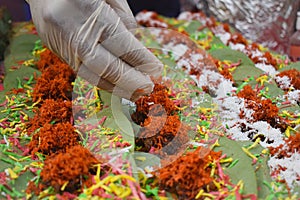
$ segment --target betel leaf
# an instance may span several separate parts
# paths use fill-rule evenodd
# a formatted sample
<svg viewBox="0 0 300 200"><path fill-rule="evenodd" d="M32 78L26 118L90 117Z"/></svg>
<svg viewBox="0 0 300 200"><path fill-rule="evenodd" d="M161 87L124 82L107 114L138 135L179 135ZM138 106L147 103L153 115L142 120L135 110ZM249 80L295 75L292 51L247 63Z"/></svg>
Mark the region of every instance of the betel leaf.
<svg viewBox="0 0 300 200"><path fill-rule="evenodd" d="M9 91L14 88L18 88L18 83L19 85L18 79L20 80L22 85L27 82L24 79L24 77L30 77L30 76L35 74L39 75L41 72L34 68L25 66L21 66L20 68L14 71L9 72L5 75L4 84L3 84L6 91Z"/></svg>
<svg viewBox="0 0 300 200"><path fill-rule="evenodd" d="M35 178L34 177L33 173L28 170L22 174L15 180L14 187L16 190L17 191L21 194L23 194L24 197L25 195L25 191L27 188L28 183L31 179Z"/></svg>
<svg viewBox="0 0 300 200"><path fill-rule="evenodd" d="M268 83L264 83L265 89L264 91L266 92L268 96L272 99L274 98L274 99L279 96L284 95L284 91L278 87L274 80L272 80L272 81Z"/></svg>
<svg viewBox="0 0 300 200"><path fill-rule="evenodd" d="M123 109L120 98L109 93L105 91L100 91L100 93L101 99L104 104L105 108L97 113L97 118L107 117L107 118L104 123L103 126L121 131L122 135L124 139L132 144L134 144L134 134L133 129L130 122L126 116L123 112Z"/></svg>
<svg viewBox="0 0 300 200"><path fill-rule="evenodd" d="M297 62L293 63L289 65L278 70L280 72L292 69L296 69L296 70L300 71L300 62Z"/></svg>
<svg viewBox="0 0 300 200"><path fill-rule="evenodd" d="M288 106L278 107L280 108L279 112L282 113L285 111L289 112L290 113L298 113L300 110L300 106L298 105L293 104L293 105Z"/></svg>
<svg viewBox="0 0 300 200"><path fill-rule="evenodd" d="M267 163L270 156L266 155L260 153L265 149L260 145L256 145L255 147L250 150L252 154L260 154L260 156L258 159L258 160L254 166L253 164L253 166L255 170L256 177L258 189L258 197L261 199L265 199L270 193L270 191L266 184L263 182L268 182L269 184L272 180L270 173L270 170ZM242 147L247 147L253 144L253 142L248 141L244 141L242 142L238 142L238 144Z"/></svg>
<svg viewBox="0 0 300 200"><path fill-rule="evenodd" d="M258 78L262 73L263 75L263 71L259 69L252 65L239 65L232 73L232 74L234 81L238 86L242 84L245 80L250 78L253 77L254 79ZM258 83L254 80L250 81L249 84L253 86L257 84Z"/></svg>
<svg viewBox="0 0 300 200"><path fill-rule="evenodd" d="M229 47L222 42L219 37L216 37L214 36L212 41L210 43L210 49L207 51L210 53L215 50L218 49L229 49Z"/></svg>
<svg viewBox="0 0 300 200"><path fill-rule="evenodd" d="M258 194L256 177L252 164L252 160L246 155L237 141L235 141L231 140L226 137L221 137L220 136L219 141L220 146L215 148L214 150L219 151L221 151L229 157L233 158L233 160L239 160L239 162L234 166L230 168L226 168L224 169L224 173L228 174L230 176L231 180L234 184L236 184L241 180L242 180L244 184L243 193L246 194L253 194L257 195Z"/></svg>
<svg viewBox="0 0 300 200"><path fill-rule="evenodd" d="M146 167L150 167L157 168L161 165L161 161L159 157L152 154L141 152L135 152L134 155L134 157L136 165L142 169L144 169Z"/></svg>
<svg viewBox="0 0 300 200"><path fill-rule="evenodd" d="M217 59L222 61L227 60L232 61L230 62L236 63L240 61L241 61L241 65L255 66L251 59L247 58L249 57L243 53L239 51L228 49L217 49L210 52L211 56Z"/></svg>
<svg viewBox="0 0 300 200"><path fill-rule="evenodd" d="M194 32L198 31L199 27L202 25L201 22L197 21L190 21L192 22L188 22L184 24L183 25L183 26L186 32L188 32L189 34L196 33Z"/></svg>

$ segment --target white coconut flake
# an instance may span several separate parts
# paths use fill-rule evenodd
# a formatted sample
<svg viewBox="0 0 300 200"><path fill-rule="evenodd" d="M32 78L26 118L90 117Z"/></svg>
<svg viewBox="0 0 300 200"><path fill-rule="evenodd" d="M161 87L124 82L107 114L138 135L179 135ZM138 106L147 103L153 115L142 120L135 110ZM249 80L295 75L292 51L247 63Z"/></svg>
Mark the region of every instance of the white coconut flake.
<svg viewBox="0 0 300 200"><path fill-rule="evenodd" d="M276 81L279 85L281 89L289 89L291 85L291 81L289 77L287 76L279 77L281 76L276 76L275 79Z"/></svg>
<svg viewBox="0 0 300 200"><path fill-rule="evenodd" d="M243 44L236 43L238 44L229 43L230 48L234 50L237 50L243 52L245 49L245 45Z"/></svg>
<svg viewBox="0 0 300 200"><path fill-rule="evenodd" d="M252 123L254 124L248 123L245 125L251 129L251 130L247 132L242 133L247 135L251 132L255 131L256 134L259 134L264 136L265 138L265 140L260 142L260 143L264 148L271 147L276 147L284 143L283 135L279 129L274 129L276 128L271 127L271 125L264 121L260 121L256 122ZM234 134L233 137L234 138L239 139Z"/></svg>
<svg viewBox="0 0 300 200"><path fill-rule="evenodd" d="M240 119L239 115L241 111L241 110L244 106L244 100L236 96L232 96L232 97L221 98L221 99L216 100L216 102L219 107L219 115L222 119L223 120L227 121L230 120Z"/></svg>
<svg viewBox="0 0 300 200"><path fill-rule="evenodd" d="M220 40L225 44L227 44L231 37L231 34L227 32L222 32L224 33L217 33L216 36L219 37Z"/></svg>
<svg viewBox="0 0 300 200"><path fill-rule="evenodd" d="M203 55L201 54L195 53L197 54L192 54L190 55L191 61L194 63L192 64L196 64L200 61L198 60L202 60L203 59Z"/></svg>
<svg viewBox="0 0 300 200"><path fill-rule="evenodd" d="M218 91L219 83L222 82L224 80L223 76L217 72L210 70L203 70L202 73L199 78L195 78L197 79L195 80L198 86L198 87L202 88L203 86L207 86L211 92L216 93L217 89Z"/></svg>
<svg viewBox="0 0 300 200"><path fill-rule="evenodd" d="M187 45L183 44L178 44L174 45L173 43L169 43L165 45L163 45L163 48L169 51L171 51L174 57L174 58L176 61L185 54L188 49Z"/></svg>
<svg viewBox="0 0 300 200"><path fill-rule="evenodd" d="M287 96L287 98L291 103L292 104L297 104L300 99L300 90L296 90L288 92L286 96Z"/></svg>
<svg viewBox="0 0 300 200"><path fill-rule="evenodd" d="M176 67L176 68L181 69L186 68L188 73L192 68L191 63L185 60L186 59L181 59L177 62ZM195 76L194 79L195 80L196 80Z"/></svg>
<svg viewBox="0 0 300 200"><path fill-rule="evenodd" d="M234 86L233 88L233 84L230 80L222 78L223 79L220 84L219 84L216 92L217 98L223 98L228 96L228 94L230 94L237 89Z"/></svg>
<svg viewBox="0 0 300 200"><path fill-rule="evenodd" d="M254 66L258 68L265 72L272 77L274 77L279 73L272 65L268 65L263 63L259 63L255 64L256 65Z"/></svg>
<svg viewBox="0 0 300 200"><path fill-rule="evenodd" d="M255 51L251 51L252 57L253 58L258 57L262 57L264 54L260 51L257 49Z"/></svg>
<svg viewBox="0 0 300 200"><path fill-rule="evenodd" d="M295 152L296 153L293 153L291 157L287 157L279 159L274 156L269 159L268 164L268 165L272 171L274 171L280 169L280 167L285 168L287 169L285 170L279 170L279 174L280 178L284 179L287 183L290 188L292 188L296 186L300 186L300 181L296 179L299 178L300 174L300 154Z"/></svg>

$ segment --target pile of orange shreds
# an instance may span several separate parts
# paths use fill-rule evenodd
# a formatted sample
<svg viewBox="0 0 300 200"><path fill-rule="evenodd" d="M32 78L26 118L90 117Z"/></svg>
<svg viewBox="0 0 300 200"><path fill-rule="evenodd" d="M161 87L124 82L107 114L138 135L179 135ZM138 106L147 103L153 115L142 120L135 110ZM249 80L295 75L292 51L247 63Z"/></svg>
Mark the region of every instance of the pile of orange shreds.
<svg viewBox="0 0 300 200"><path fill-rule="evenodd" d="M213 163L221 157L221 152L214 152L210 150L203 147L198 147L194 152L190 152L185 155L181 157L171 164L159 170L157 174L159 178L161 188L165 189L177 195L179 199L184 199L188 200L190 199L194 199L201 190L205 192L218 191L214 183L214 177L210 175L212 171L212 167L211 163Z"/></svg>
<svg viewBox="0 0 300 200"><path fill-rule="evenodd" d="M178 113L178 109L170 97L167 88L160 84L155 84L154 90L149 96L145 96L139 99L136 103L136 111L132 116L136 123L140 124L143 127L140 133L136 139L136 144L139 149L137 150L157 154L162 157L162 162L169 162L167 158L171 159L172 155L176 155L180 151L186 148L185 144L189 141L188 136L189 128L180 121ZM161 189L166 190L174 194L180 199L194 199L199 192L200 191L209 192L218 190L213 182L215 177L212 174L212 170L211 163L212 163L220 159L222 153L199 147L194 152L189 152L155 172L155 174L158 179ZM163 149L167 145L172 148Z"/></svg>
<svg viewBox="0 0 300 200"><path fill-rule="evenodd" d="M246 85L237 95L238 97L243 98L245 99L245 103L246 103L245 107L254 111L252 115L253 119L253 122L261 121L265 121L269 123L272 127L277 128L279 128L283 130L286 130L286 125L283 123L279 123L283 121L278 116L279 109L275 104L274 105L270 99L263 99L259 96L259 92L258 91L254 91L250 85ZM246 117L244 111L241 111L240 116L242 118Z"/></svg>
<svg viewBox="0 0 300 200"><path fill-rule="evenodd" d="M72 86L71 84L75 77L73 70L50 51L50 50L46 50L40 54L40 59L37 64L38 68L41 70L42 74L38 79L33 91L33 100L38 104L39 108L36 112L34 117L28 122L28 134L32 135L32 140L28 145L30 152L33 155L38 152L47 156L40 174L41 179L37 186L33 181L29 183L26 193L28 194L33 192L37 195L42 191L51 186L57 193L67 192L75 194L79 194L83 188L91 186L92 180L92 175L95 174L95 165L100 163L89 151L80 145L80 138L78 134L75 130L72 123L72 104L70 100L70 95L72 91Z"/></svg>
<svg viewBox="0 0 300 200"><path fill-rule="evenodd" d="M181 122L178 113L178 109L168 95L168 91L166 87L160 84L155 84L153 92L148 96L141 97L136 103L136 112L131 116L135 122L143 127L139 134L136 137L136 145L140 151L149 152L156 152L160 150L168 144L172 146L172 151L165 151L162 153L169 155L174 155L179 150L183 148L188 141L188 127Z"/></svg>

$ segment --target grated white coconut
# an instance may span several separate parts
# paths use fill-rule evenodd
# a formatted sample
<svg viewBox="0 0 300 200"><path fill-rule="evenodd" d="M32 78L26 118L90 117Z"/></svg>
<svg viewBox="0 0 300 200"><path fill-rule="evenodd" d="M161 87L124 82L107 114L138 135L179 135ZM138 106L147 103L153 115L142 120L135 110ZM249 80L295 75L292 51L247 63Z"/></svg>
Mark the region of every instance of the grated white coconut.
<svg viewBox="0 0 300 200"><path fill-rule="evenodd" d="M291 81L289 77L287 76L279 77L281 76L276 76L275 79L277 83L278 83L280 88L283 89L289 89L291 85Z"/></svg>
<svg viewBox="0 0 300 200"><path fill-rule="evenodd" d="M268 65L263 63L258 63L254 65L256 66L254 67L256 67L267 73L269 76L274 77L279 73L272 65Z"/></svg>
<svg viewBox="0 0 300 200"><path fill-rule="evenodd" d="M279 159L274 156L269 159L268 164L268 165L272 171L273 171L278 170L279 171L279 174L278 174L280 178L285 180L290 188L292 188L296 186L300 186L300 179L299 181L300 173L300 154L295 152L289 158L287 157ZM280 167L286 168L286 170L279 170L277 169L280 169Z"/></svg>

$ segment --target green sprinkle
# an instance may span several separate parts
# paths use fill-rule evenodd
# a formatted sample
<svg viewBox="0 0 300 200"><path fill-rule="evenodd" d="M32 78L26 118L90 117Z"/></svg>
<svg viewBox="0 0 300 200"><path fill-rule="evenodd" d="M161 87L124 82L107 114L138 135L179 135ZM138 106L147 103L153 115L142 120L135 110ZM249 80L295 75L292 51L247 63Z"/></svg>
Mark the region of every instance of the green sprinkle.
<svg viewBox="0 0 300 200"><path fill-rule="evenodd" d="M239 161L239 159L237 159L233 161L228 167L229 168L231 168L235 166Z"/></svg>
<svg viewBox="0 0 300 200"><path fill-rule="evenodd" d="M95 141L90 149L90 151L93 151L94 149L98 144L100 140L99 139Z"/></svg>
<svg viewBox="0 0 300 200"><path fill-rule="evenodd" d="M26 83L28 85L30 85L32 82L34 78L34 76L32 74L29 79Z"/></svg>
<svg viewBox="0 0 300 200"><path fill-rule="evenodd" d="M237 89L236 93L238 93L249 83L247 82L243 82Z"/></svg>
<svg viewBox="0 0 300 200"><path fill-rule="evenodd" d="M21 81L19 77L17 77L18 84L17 88L18 86L18 89L23 88Z"/></svg>
<svg viewBox="0 0 300 200"><path fill-rule="evenodd" d="M3 158L0 159L1 160L12 165L16 164L15 163L15 161L9 159Z"/></svg>

